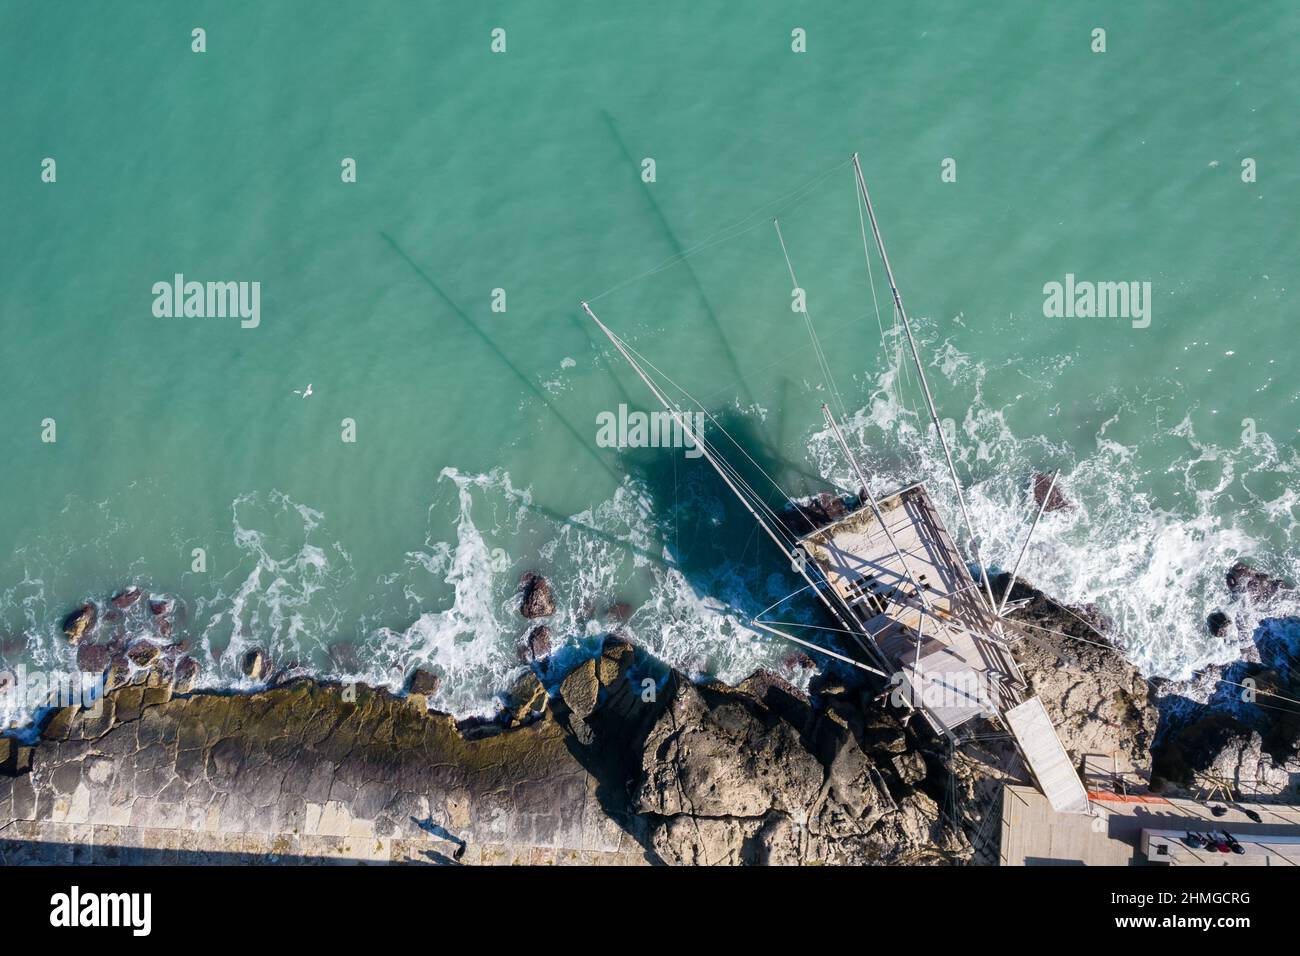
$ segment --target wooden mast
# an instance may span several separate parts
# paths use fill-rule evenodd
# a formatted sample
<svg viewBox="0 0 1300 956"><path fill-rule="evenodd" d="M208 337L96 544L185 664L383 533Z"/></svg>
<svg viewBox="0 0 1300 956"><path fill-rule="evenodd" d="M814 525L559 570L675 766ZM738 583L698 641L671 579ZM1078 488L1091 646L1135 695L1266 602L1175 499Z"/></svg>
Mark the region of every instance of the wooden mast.
<svg viewBox="0 0 1300 956"><path fill-rule="evenodd" d="M864 201L874 237L883 262L897 311L902 321L930 415L937 432L947 463L974 554L978 562L990 612L996 613L996 605L984 562L980 553L979 544L969 514L960 482L956 473L952 457L924 372L910 324L892 270L869 196L857 153L854 152L852 161L861 195Z"/></svg>
<svg viewBox="0 0 1300 956"><path fill-rule="evenodd" d="M1017 572L1041 518L1051 499L1051 495L1059 474L1059 468L1053 474L1048 487L1023 545L1011 570L1009 580L1002 600L996 611L1000 619L1014 587Z"/></svg>
<svg viewBox="0 0 1300 956"><path fill-rule="evenodd" d="M787 544L756 509L748 498L739 488L702 437L695 432L688 415L681 411L654 383L618 338L597 316L587 302L583 301L580 306L596 324L669 413L673 415L686 434L728 487L783 554L790 558L792 568L799 573L847 633L851 634L865 650L869 650L856 631L852 629L832 603L826 597L817 583L806 571L807 555L797 543L793 551L788 549Z"/></svg>

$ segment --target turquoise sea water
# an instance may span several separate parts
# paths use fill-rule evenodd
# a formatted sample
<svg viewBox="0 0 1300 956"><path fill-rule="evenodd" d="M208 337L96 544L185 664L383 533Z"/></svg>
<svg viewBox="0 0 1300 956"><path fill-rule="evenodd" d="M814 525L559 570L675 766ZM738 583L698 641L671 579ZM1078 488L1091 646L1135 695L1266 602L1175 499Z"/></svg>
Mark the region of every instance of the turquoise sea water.
<svg viewBox="0 0 1300 956"><path fill-rule="evenodd" d="M623 402L649 409L649 396L579 313L580 299L728 424L792 494L851 477L824 433L820 403L833 399L797 315L771 217L777 213L859 450L880 490L925 477L958 527L914 377L901 360L877 261L878 323L847 157L858 150L942 413L953 420L961 470L990 562L1010 565L1031 515L1024 488L1031 472L1058 467L1076 509L1047 517L1024 568L1032 580L1122 620L1130 653L1149 673L1175 676L1239 650L1205 634L1204 614L1227 601L1222 572L1239 555L1290 576L1299 555L1295 288L1300 277L1300 82L1294 69L1300 10L1290 3L1007 3L747 4L470 3L37 5L0 3L5 136L0 139L0 391L0 663L53 667L72 658L57 626L69 607L134 582L181 599L206 683L238 684L238 654L252 643L325 672L394 681L418 663L445 675L438 704L461 713L484 712L518 666L512 592L522 570L542 568L558 588L557 638L576 646L609 628L612 604L631 604L629 631L672 664L733 679L790 652L741 622L796 584L696 459L596 447L596 415ZM1152 321L1044 318L1042 285L1065 278L1152 282ZM261 282L261 321L154 317L151 287L173 277ZM342 158L357 160L357 183L340 182ZM192 28L207 30L207 53L191 53ZM807 53L791 52L792 29L807 30ZM1107 30L1106 53L1090 52L1093 28ZM493 28L506 29L506 53L490 52ZM41 182L43 158L57 160L57 182ZM945 158L957 160L957 182L940 181ZM1257 162L1257 182L1241 181L1244 158ZM44 419L55 419L57 442L41 442ZM356 421L356 443L341 441L343 419ZM192 571L193 548L206 550L207 571ZM491 311L495 288L506 290L507 312Z"/></svg>

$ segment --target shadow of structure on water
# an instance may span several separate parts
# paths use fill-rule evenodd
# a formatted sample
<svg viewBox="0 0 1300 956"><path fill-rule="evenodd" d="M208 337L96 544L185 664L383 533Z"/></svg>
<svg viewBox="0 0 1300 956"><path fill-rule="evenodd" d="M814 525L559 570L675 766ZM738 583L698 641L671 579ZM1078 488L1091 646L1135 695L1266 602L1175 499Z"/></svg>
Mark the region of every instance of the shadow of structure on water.
<svg viewBox="0 0 1300 956"><path fill-rule="evenodd" d="M726 602L728 609L745 621L761 613L782 596L802 590L806 582L792 567L792 557L784 554L705 458L686 448L628 448L619 453L626 471L637 479L646 494L661 540L672 565L698 598ZM785 495L801 500L827 492L831 486L802 462L781 457L751 419L732 409L723 409L704 421L703 435L729 467L761 497L766 507L763 518L785 538L808 532L816 526L815 508L796 508ZM772 611L778 615L792 611L807 620L826 625L815 612L822 607L816 597L806 591ZM722 580L738 574L746 586L718 593Z"/></svg>
<svg viewBox="0 0 1300 956"><path fill-rule="evenodd" d="M618 455L623 468L643 488L667 562L697 597L712 599L744 623L767 610L769 619L793 618L828 626L820 602L807 591L769 611L776 599L804 588L804 580L705 458L687 455L688 448L620 448ZM710 674L684 675L638 646L626 679L612 692L602 685L599 705L591 714L575 715L564 702L563 690L552 699L557 718L569 732L566 746L596 782L596 796L605 812L640 844L649 862L661 863L646 830L654 819L637 810L636 783L642 772L641 759L651 729L679 694L680 682L691 679L709 702L736 698ZM704 424L704 435L737 474L762 497L772 514L764 515L783 532L801 534L815 527L817 507L791 507L785 493L799 500L828 492L830 485L800 462L782 458L750 419L734 410L722 410ZM757 686L753 713L762 721L784 719L796 728L810 752L818 746L811 735L816 716L813 703L776 675L758 670L745 684ZM815 669L811 691L829 683L859 689L864 685L862 673L828 656L810 653L792 642L781 648L802 666ZM813 641L845 654L849 648L831 632L817 631ZM596 664L602 668L610 647L622 642L617 627L603 638ZM724 579L738 574L746 586L719 591ZM784 644L778 636L762 635L763 639ZM833 496L848 503L837 489Z"/></svg>

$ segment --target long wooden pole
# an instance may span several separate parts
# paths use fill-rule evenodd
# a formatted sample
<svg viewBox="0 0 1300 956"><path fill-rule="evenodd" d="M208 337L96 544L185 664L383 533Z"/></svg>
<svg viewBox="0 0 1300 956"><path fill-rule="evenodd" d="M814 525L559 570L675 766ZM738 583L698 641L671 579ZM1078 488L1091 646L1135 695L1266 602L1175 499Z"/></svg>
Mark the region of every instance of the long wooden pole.
<svg viewBox="0 0 1300 956"><path fill-rule="evenodd" d="M978 561L990 611L996 609L996 604L979 546L951 454L924 372L915 340L892 270L869 196L857 153L853 153L852 161L860 191L864 201L871 226L886 272L897 311L902 321L930 415L941 443L976 560Z"/></svg>
<svg viewBox="0 0 1300 956"><path fill-rule="evenodd" d="M794 636L764 623L756 619L751 619L750 625L792 642L808 648L818 653L824 654L889 680L889 676L882 671L864 664L851 658L816 644Z"/></svg>
<svg viewBox="0 0 1300 956"><path fill-rule="evenodd" d="M792 559L792 567L803 577L834 617L861 643L860 639L806 571L806 553L798 545L793 553L737 486L702 438L694 430L687 415L665 396L626 349L619 338L599 319L586 301L580 304L586 313L598 326L668 412L676 418L685 433L738 499L783 554Z"/></svg>
<svg viewBox="0 0 1300 956"><path fill-rule="evenodd" d="M1012 568L1008 584L1001 602L996 611L998 617L1001 618L1014 586L1018 569L1025 555L1036 528L1047 506L1059 473L1059 468L1053 474L1046 493L1042 501L1023 545Z"/></svg>

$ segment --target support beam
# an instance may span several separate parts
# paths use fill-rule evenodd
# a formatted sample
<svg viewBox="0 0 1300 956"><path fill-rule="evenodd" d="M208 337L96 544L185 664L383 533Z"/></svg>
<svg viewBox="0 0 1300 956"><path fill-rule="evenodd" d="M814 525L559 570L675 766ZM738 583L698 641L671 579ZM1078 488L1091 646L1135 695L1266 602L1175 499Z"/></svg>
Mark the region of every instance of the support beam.
<svg viewBox="0 0 1300 956"><path fill-rule="evenodd" d="M1017 572L1038 524L1047 507L1059 473L1059 468L1053 474L1047 492L1044 496L1024 543L1011 570L1009 581L1001 603L997 608L996 615L1001 618L1005 610L1006 605L1014 586Z"/></svg>
<svg viewBox="0 0 1300 956"><path fill-rule="evenodd" d="M912 330L892 270L867 189L857 153L853 153L852 161L858 184L888 279L895 305L902 322L930 415L939 437L966 527L971 540L971 548L979 565L989 610L993 611L996 606L985 566L956 471L951 454L924 372Z"/></svg>

